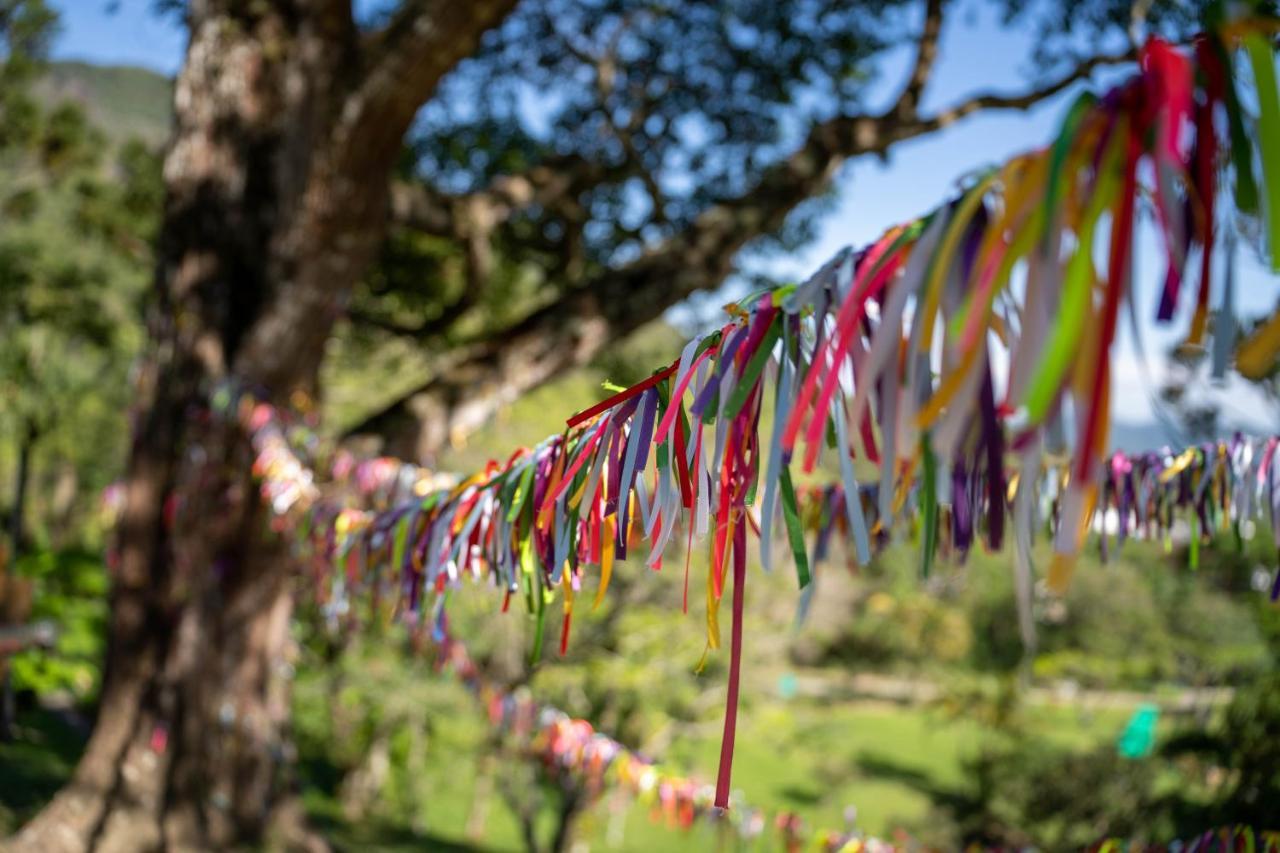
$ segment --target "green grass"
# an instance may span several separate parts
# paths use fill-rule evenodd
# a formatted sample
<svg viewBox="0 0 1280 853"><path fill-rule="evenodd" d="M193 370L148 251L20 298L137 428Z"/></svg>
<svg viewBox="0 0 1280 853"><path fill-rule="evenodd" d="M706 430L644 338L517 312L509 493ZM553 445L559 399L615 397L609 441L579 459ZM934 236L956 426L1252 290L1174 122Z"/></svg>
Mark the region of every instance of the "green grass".
<svg viewBox="0 0 1280 853"><path fill-rule="evenodd" d="M1004 737L971 719L950 718L935 710L864 701L826 702L799 700L790 703L757 697L743 702L734 767L734 787L745 801L773 815L784 809L800 813L810 828L841 828L846 807L856 805L860 828L885 838L898 828L917 826L968 790L964 762L989 740ZM428 756L418 780L423 796L417 809L393 791L369 819L345 820L333 784L316 783L337 769L309 764L308 808L315 819L342 849L399 850L429 843L433 849L521 850L517 824L498 796L491 797L483 837L467 839L466 826L473 804L487 727L469 698L448 681L426 686L433 692L430 729ZM703 822L689 832L666 826L651 804L606 796L579 819L577 836L595 849L642 850L707 850L719 829ZM1114 740L1131 709L1121 707L1088 714L1069 708L1041 706L1025 709L1024 722L1034 737L1081 749ZM719 724L693 726L676 737L663 758L662 767L712 784L720 747ZM302 690L303 714L321 713ZM545 840L551 831L549 823L541 829Z"/></svg>
<svg viewBox="0 0 1280 853"><path fill-rule="evenodd" d="M406 851L415 849L509 851L522 849L517 822L496 792L490 797L482 836L469 839L467 829L488 744L488 724L473 699L452 680L429 674L424 662L378 658L362 660L343 689L329 693L328 672L304 667L296 684L295 722L305 803L314 825L340 850ZM970 789L964 763L985 744L1010 736L987 727L972 714L953 716L936 709L862 700L780 700L758 686L744 695L734 767L734 786L745 801L773 815L782 809L798 812L810 828L841 828L846 806L857 806L859 827L870 834L891 838L895 829L920 827ZM20 742L0 746L0 836L12 831L44 803L70 775L83 738L52 712L26 712L20 718ZM689 832L666 826L652 804L606 796L579 818L577 836L598 850L703 850L715 846L719 828L703 822ZM406 731L417 730L425 747L421 764L410 773L397 772L360 817L344 814L340 795L343 776L362 751L358 739L379 726L393 732L393 747ZM1021 708L1020 718L1026 738L1080 750L1114 741L1132 710L1124 705L1088 712L1073 707L1036 704ZM712 783L720 749L719 706L700 723L684 725L660 757L663 768ZM395 690L373 690L357 676L400 685ZM335 721L345 714L353 734L338 734ZM543 814L542 839L551 836L550 814ZM1159 734L1169 735L1175 724L1163 717ZM499 773L511 774L511 764L499 764Z"/></svg>

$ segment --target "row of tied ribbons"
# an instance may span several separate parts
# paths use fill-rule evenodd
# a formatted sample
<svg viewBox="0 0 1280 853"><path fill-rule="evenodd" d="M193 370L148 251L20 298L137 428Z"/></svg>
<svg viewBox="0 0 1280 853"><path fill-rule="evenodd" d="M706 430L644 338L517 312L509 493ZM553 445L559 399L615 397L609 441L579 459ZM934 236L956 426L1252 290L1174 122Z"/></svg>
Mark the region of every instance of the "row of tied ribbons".
<svg viewBox="0 0 1280 853"><path fill-rule="evenodd" d="M975 177L955 198L919 219L892 228L866 248L842 251L807 282L756 293L731 306L725 325L690 342L674 364L569 420L564 431L443 489L419 478L415 498L373 514L340 501L311 500L321 484L301 461L272 500L345 590L388 584L409 617L443 619L443 590L465 578L488 578L504 592L503 608L520 599L537 620L535 654L540 651L549 605L557 593L563 597L562 646L588 566L597 566L602 596L613 568L642 539L650 543L643 562L657 570L673 537L707 542L711 559L705 594L708 647L720 648L720 603L731 598L730 660L723 745L715 801L727 807L739 689L748 528L758 530L764 567L771 566L775 527L785 533L802 589L811 580L794 472L814 476L822 459L832 462L844 495L842 521L855 563L867 563L875 546L905 525L917 531L922 571L928 573L944 531L958 544L981 535L989 549L1001 548L1011 520L1015 571L1030 576L1032 539L1046 517L1040 504L1052 492L1050 587L1065 588L1092 519L1107 506L1121 513L1126 536L1163 521L1170 506L1192 507L1196 517L1237 527L1254 518L1277 530L1276 440L1234 439L1205 450L1109 458L1110 361L1122 306L1137 318L1130 282L1137 198L1148 193L1167 264L1155 319L1168 323L1182 310L1191 315L1186 341L1252 377L1272 371L1280 348L1280 312L1245 338L1235 326L1230 263L1215 321L1209 321L1215 255L1230 224L1256 219L1273 267L1280 265L1280 115L1269 19L1218 16L1186 51L1153 38L1141 51L1136 74L1100 97L1085 93L1072 103L1053 142ZM283 451L260 466L270 476L293 464ZM241 411L241 398L223 388L222 411ZM855 475L858 466L880 472L865 491Z"/></svg>

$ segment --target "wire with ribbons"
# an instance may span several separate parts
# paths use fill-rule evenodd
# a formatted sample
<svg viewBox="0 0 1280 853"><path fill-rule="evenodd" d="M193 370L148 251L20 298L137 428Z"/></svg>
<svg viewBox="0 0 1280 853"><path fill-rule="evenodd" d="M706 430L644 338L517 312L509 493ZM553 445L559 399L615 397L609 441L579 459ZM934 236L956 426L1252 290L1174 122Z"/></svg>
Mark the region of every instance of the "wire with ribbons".
<svg viewBox="0 0 1280 853"><path fill-rule="evenodd" d="M1207 448L1108 457L1112 357L1121 307L1133 305L1132 254L1139 200L1149 198L1166 268L1155 320L1169 323L1184 304L1191 315L1186 343L1211 349L1249 378L1273 371L1280 348L1280 312L1241 341L1226 303L1209 322L1214 265L1230 204L1236 218L1257 221L1272 269L1280 271L1280 102L1275 79L1272 18L1216 16L1187 51L1153 38L1141 49L1136 74L1104 94L1077 97L1051 144L981 173L938 209L891 229L863 250L843 250L807 282L758 292L728 307L728 322L689 343L672 365L568 420L564 431L445 488L434 488L410 466L390 465L413 482L411 498L377 512L319 499L306 465L290 462L288 435L247 396L229 393L219 408L239 414L267 452L262 473L293 481L268 487L274 510L290 518L344 596L357 587L394 589L403 616L444 627L444 591L464 578L487 579L503 591L503 609L520 600L536 621L533 656L541 655L555 595L563 601L558 644L566 646L588 567L598 567L595 604L605 596L615 564L647 541L643 562L656 571L677 535L685 541L684 606L687 611L693 542L705 542L710 558L704 593L708 649L722 646L721 606L728 597L730 657L723 744L714 804L727 808L741 671L748 529L759 532L761 563L771 568L777 527L792 553L800 588L812 578L796 481L832 464L846 498L835 502L854 563L867 564L875 546L907 528L918 540L922 575L931 572L940 543L1001 549L1012 527L1015 572L1029 579L1033 533L1048 521L1053 543L1048 586L1064 590L1093 518L1111 509L1124 519L1123 536L1167 528L1172 507L1190 507L1199 531L1262 521L1280 541L1277 440L1239 437ZM864 489L857 468L879 472Z"/></svg>

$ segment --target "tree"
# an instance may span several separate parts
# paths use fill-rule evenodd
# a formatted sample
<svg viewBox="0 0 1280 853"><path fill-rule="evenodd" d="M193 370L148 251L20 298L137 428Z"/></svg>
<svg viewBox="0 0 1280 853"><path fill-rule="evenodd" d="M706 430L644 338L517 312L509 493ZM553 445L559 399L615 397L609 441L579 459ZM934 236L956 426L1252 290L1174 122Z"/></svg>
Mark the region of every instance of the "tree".
<svg viewBox="0 0 1280 853"><path fill-rule="evenodd" d="M657 206L670 222L600 255L588 221L559 237L533 211L570 209L585 196L572 179L582 174L584 151L542 151L526 172L443 195L422 185L406 197L391 191L406 133L448 73L482 72L515 38L536 46L553 31L535 24L538 7L557 20L618 19L619 3L528 4L501 33L483 36L512 12L516 0L404 0L372 21L357 22L348 0L193 0L182 9L191 37L175 90L174 132L164 163L165 197L148 322L149 346L138 371L132 439L112 579L108 648L97 725L73 780L13 842L18 850L208 848L255 841L270 829L290 825L285 648L291 603L289 553L270 531L249 471L250 449L238 425L209 414L209 392L225 380L253 388L278 405L296 404L318 394L317 372L331 328L383 244L389 212L448 213L460 204L497 211L527 190L538 197L509 223L539 225L555 251L568 251L577 234L586 239L582 264L597 274L575 280L511 328L456 357L444 386L466 377L518 376L525 386L729 271L733 253L750 238L777 230L794 207L824 189L841 161L940 128L981 109L1022 108L1060 91L1102 63L1127 57L1128 50L1080 59L1046 85L1011 95L981 94L937 112L924 112L920 101L933 70L944 0L927 1L909 79L887 111L857 112L840 88L837 112L817 115L788 151L785 120L765 144L748 146L717 186L693 195L687 209ZM825 59L772 43L721 48L791 57L789 75L799 76L865 38L864 15L874 21L906 3L868 2L849 14L836 1L792 3L793 18L776 18L764 2L687 4L721 21L801 22L815 32L848 28L852 41L830 41ZM1111 19L1090 16L1128 3L1068 3L1063 19L1107 28ZM624 216L624 184L610 184L593 216ZM716 58L692 53L684 75L695 81ZM625 136L600 144L631 163ZM614 131L629 124L623 106L611 111ZM609 53L590 60L606 83ZM652 92L646 98L700 97L693 92ZM626 5L662 17L664 4ZM656 43L676 35L669 24L651 34ZM574 47L554 40L548 58ZM626 167L641 177L658 162ZM542 79L559 79L553 63Z"/></svg>
<svg viewBox="0 0 1280 853"><path fill-rule="evenodd" d="M74 104L39 105L30 90L54 24L53 14L40 2L0 4L0 26L4 47L0 69L0 264L0 434L14 445L15 472L5 528L14 562L26 552L32 539L29 506L37 451L56 451L59 457L82 463L69 471L92 466L101 474L103 458L117 459L124 445L117 440L125 425L120 413L126 404L127 370L141 343L140 305L150 259L146 238L158 201L157 159L140 144L130 142L106 156L103 139ZM0 702L0 738L8 730L10 701ZM8 564L0 572L13 590L31 581L10 576ZM0 661L0 680L8 700L8 668Z"/></svg>
<svg viewBox="0 0 1280 853"><path fill-rule="evenodd" d="M15 556L22 552L27 542L25 519L32 460L38 444L55 438L80 447L81 453L64 446L69 458L118 455L124 447L113 440L125 423L110 424L126 404L127 369L141 345L141 307L150 257L147 242L158 199L158 164L154 155L138 143L127 143L112 157L102 157L103 142L77 107L65 103L35 117L34 134L26 147L0 155L8 195L0 204L0 399L4 405L0 420L15 436L17 468L8 528ZM121 179L105 176L107 162Z"/></svg>
<svg viewBox="0 0 1280 853"><path fill-rule="evenodd" d="M17 472L7 528L15 556L26 546L26 503L36 445L53 439L70 458L117 457L122 448L113 444L110 435L125 426L104 424L103 408L118 416L125 405L126 369L141 345L141 300L151 263L150 243L161 196L158 158L135 138L111 145L74 102L42 103L32 85L45 70L44 54L57 19L43 2L10 0L0 4L0 326L0 425L14 442Z"/></svg>
<svg viewBox="0 0 1280 853"><path fill-rule="evenodd" d="M346 2L250 3L202 0L184 10L192 36L175 95L175 131L165 162L166 195L149 324L150 347L138 375L136 418L113 576L108 649L97 725L73 781L14 843L20 849L216 847L259 836L280 812L281 725L288 710L278 687L289 612L288 556L267 530L250 477L246 440L232 427L198 416L213 382L232 374L283 403L298 393L312 393L324 342L352 282L363 272L379 245L387 204L387 185L404 133L441 76L475 48L481 34L514 5L514 0L408 2L377 29L360 30Z"/></svg>

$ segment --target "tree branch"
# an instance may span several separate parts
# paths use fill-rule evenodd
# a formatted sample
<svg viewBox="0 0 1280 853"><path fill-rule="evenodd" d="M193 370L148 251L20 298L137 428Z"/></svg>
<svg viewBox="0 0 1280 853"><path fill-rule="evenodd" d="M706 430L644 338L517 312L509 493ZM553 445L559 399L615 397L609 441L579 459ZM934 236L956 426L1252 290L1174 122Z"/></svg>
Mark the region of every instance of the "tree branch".
<svg viewBox="0 0 1280 853"><path fill-rule="evenodd" d="M439 236L462 238L468 232L461 218L462 211L482 211L491 228L504 223L515 214L535 206L546 209L559 208L563 203L604 182L624 177L624 169L602 165L577 155L549 157L522 174L498 176L485 188L462 194L443 193L425 182L401 182L392 186L390 216L392 224Z"/></svg>
<svg viewBox="0 0 1280 853"><path fill-rule="evenodd" d="M384 29L368 37L365 48L365 70L344 106L343 119L351 155L383 159L394 155L419 108L432 95L441 78L459 62L474 53L481 34L501 21L512 9L518 0L469 0L455 3L448 0L405 0Z"/></svg>
<svg viewBox="0 0 1280 853"><path fill-rule="evenodd" d="M425 182L410 182L398 181L391 184L389 194L389 219L392 224L434 236L447 237L459 237L459 232L451 207L458 197L441 193Z"/></svg>
<svg viewBox="0 0 1280 853"><path fill-rule="evenodd" d="M465 314L474 307L477 301L467 290L458 299L448 305L436 316L412 325L400 323L376 313L358 308L348 308L347 317L352 323L398 336L422 340L435 338L443 335Z"/></svg>
<svg viewBox="0 0 1280 853"><path fill-rule="evenodd" d="M921 32L917 42L915 63L904 87L891 111L904 120L916 116L926 87L930 79L936 63L939 42L943 21L943 10L944 0L927 0Z"/></svg>
<svg viewBox="0 0 1280 853"><path fill-rule="evenodd" d="M1136 55L1132 49L1120 53L1095 55L1080 61L1068 72L1055 80L1040 87L1017 95L994 93L986 93L974 95L947 108L930 117L910 124L910 136L917 136L947 127L964 117L980 111L1013 110L1025 110L1057 95L1075 83L1090 77L1095 70L1103 66L1122 64L1133 61Z"/></svg>

